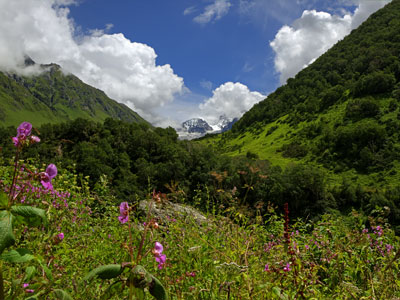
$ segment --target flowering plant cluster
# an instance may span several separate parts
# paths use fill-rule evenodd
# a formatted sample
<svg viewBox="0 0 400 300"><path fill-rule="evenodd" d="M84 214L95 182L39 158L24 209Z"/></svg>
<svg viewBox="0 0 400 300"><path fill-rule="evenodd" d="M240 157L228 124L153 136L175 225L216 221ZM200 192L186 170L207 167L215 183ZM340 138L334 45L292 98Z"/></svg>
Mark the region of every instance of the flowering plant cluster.
<svg viewBox="0 0 400 300"><path fill-rule="evenodd" d="M16 243L15 232L19 232L23 235L26 233L29 227L35 227L40 226L43 232L48 223L46 211L39 207L40 202L36 202L35 198L40 199L46 194L50 192L56 194L52 184L52 180L57 174L57 167L53 164L48 165L45 172L33 172L29 170L23 165L21 167L18 157L23 148L32 144L40 142L40 138L32 134L32 124L28 122L22 122L17 129L17 135L11 138L16 150L12 180L10 186L4 183L0 192L0 258L7 263L24 262L28 262L35 258L43 268L43 272L50 276L48 268L44 266L40 258L36 258L28 249L22 248L14 249L6 251ZM35 267L30 266L26 269L30 271L30 276L25 276L26 281L21 285L24 293L34 294L35 290L29 282L34 273ZM5 299L4 284L2 274L2 265L0 262L0 299ZM54 245L60 243L64 238L64 233L60 232L54 239ZM38 180L44 189L33 184L31 180ZM21 225L26 226L22 232L16 227ZM61 293L67 294L63 290ZM20 220L16 223L14 220ZM51 293L50 289L47 294Z"/></svg>
<svg viewBox="0 0 400 300"><path fill-rule="evenodd" d="M149 272L140 264L145 255L142 254L145 246L148 230L160 228L154 220L151 219L151 211L153 202L160 202L160 197L158 193L153 192L153 196L149 207L149 211L146 222L143 223L144 228L136 256L134 256L134 250L132 234L132 223L130 219L130 213L131 209L127 201L120 203L118 221L122 224L128 224L129 236L129 244L127 246L131 260L129 263L123 263L120 265L109 265L101 266L91 271L85 278L88 281L96 277L109 279L119 277L124 271L124 269L130 269L130 274L128 277L126 285L129 286L129 299L133 299L134 294L138 297L137 293L144 295L144 289L147 288L150 294L158 300L163 300L167 299L167 294L165 288L157 278ZM158 269L162 270L166 265L167 256L163 253L164 247L160 242L156 241L154 247L151 251L158 265Z"/></svg>

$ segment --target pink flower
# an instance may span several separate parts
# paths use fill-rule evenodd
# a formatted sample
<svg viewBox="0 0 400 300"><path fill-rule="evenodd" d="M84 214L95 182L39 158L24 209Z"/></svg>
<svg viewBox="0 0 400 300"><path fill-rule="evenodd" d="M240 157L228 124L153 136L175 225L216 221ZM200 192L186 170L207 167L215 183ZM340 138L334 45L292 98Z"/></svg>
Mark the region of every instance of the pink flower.
<svg viewBox="0 0 400 300"><path fill-rule="evenodd" d="M61 242L64 238L64 233L61 232L61 233L57 235L58 238Z"/></svg>
<svg viewBox="0 0 400 300"><path fill-rule="evenodd" d="M163 252L163 247L161 243L157 242L155 242L155 246L153 250L152 251L155 257L157 262L159 263L158 268L159 269L161 270L164 266L166 261L166 255L161 253Z"/></svg>
<svg viewBox="0 0 400 300"><path fill-rule="evenodd" d="M47 168L46 167L46 172L44 172L40 173L41 178L41 182L43 186L46 190L53 190L53 187L51 181L57 174L57 167L53 164L49 164Z"/></svg>
<svg viewBox="0 0 400 300"><path fill-rule="evenodd" d="M282 269L286 272L287 272L291 271L290 264L291 263L287 263L285 267Z"/></svg>
<svg viewBox="0 0 400 300"><path fill-rule="evenodd" d="M31 123L27 122L22 122L17 129L17 137L22 139L25 140L31 133L32 127Z"/></svg>
<svg viewBox="0 0 400 300"><path fill-rule="evenodd" d="M36 136L32 135L30 138L31 143L36 143L40 142L40 138Z"/></svg>
<svg viewBox="0 0 400 300"><path fill-rule="evenodd" d="M120 216L118 217L119 221L123 224L127 222L129 219L129 207L128 202L122 202L120 205Z"/></svg>
<svg viewBox="0 0 400 300"><path fill-rule="evenodd" d="M18 138L16 137L12 137L12 140L15 147L18 147L20 143Z"/></svg>
<svg viewBox="0 0 400 300"><path fill-rule="evenodd" d="M265 272L269 272L270 270L269 264L266 264L264 270Z"/></svg>

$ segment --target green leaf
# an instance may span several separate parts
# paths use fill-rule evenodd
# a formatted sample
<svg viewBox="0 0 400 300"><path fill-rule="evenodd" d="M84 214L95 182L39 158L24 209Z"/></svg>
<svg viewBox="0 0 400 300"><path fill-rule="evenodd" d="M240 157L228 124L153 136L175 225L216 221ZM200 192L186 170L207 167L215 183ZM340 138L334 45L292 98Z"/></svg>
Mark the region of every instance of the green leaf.
<svg viewBox="0 0 400 300"><path fill-rule="evenodd" d="M45 274L48 280L49 279L51 281L53 281L53 276L51 270L44 264L39 260L38 261L41 267L45 273Z"/></svg>
<svg viewBox="0 0 400 300"><path fill-rule="evenodd" d="M94 277L98 277L102 279L109 279L118 277L121 274L123 270L122 266L118 264L109 264L111 265L106 265L98 267L95 269L91 271L85 276L83 280L85 281L89 281L93 279Z"/></svg>
<svg viewBox="0 0 400 300"><path fill-rule="evenodd" d="M8 204L8 198L7 194L1 191L0 192L0 209L4 209L7 208Z"/></svg>
<svg viewBox="0 0 400 300"><path fill-rule="evenodd" d="M24 282L28 282L32 279L36 272L36 267L32 266L28 266L25 271L25 273Z"/></svg>
<svg viewBox="0 0 400 300"><path fill-rule="evenodd" d="M47 220L46 215L44 210L35 207L29 206L12 206L11 208L11 212L16 215L18 215L24 217L28 223L28 224L37 226L38 225L42 224L47 225Z"/></svg>
<svg viewBox="0 0 400 300"><path fill-rule="evenodd" d="M164 300L168 299L166 291L164 287L158 279L152 275L153 281L149 289L150 294L158 300Z"/></svg>
<svg viewBox="0 0 400 300"><path fill-rule="evenodd" d="M57 289L53 291L53 293L56 298L56 299L61 300L73 300L71 296L66 292L65 291L60 289Z"/></svg>
<svg viewBox="0 0 400 300"><path fill-rule="evenodd" d="M13 216L10 212L6 211L0 211L0 256L4 250L5 249L15 243L15 238L12 229L12 222Z"/></svg>
<svg viewBox="0 0 400 300"><path fill-rule="evenodd" d="M34 256L29 250L25 249L19 249L15 250L12 250L8 252L1 255L1 259L10 263L24 263L33 259L34 259Z"/></svg>
<svg viewBox="0 0 400 300"><path fill-rule="evenodd" d="M166 291L164 287L158 279L150 273L145 270L145 268L140 265L138 265L132 270L131 279L135 287L143 289L148 286L149 291L152 296L158 300L167 300L168 298Z"/></svg>

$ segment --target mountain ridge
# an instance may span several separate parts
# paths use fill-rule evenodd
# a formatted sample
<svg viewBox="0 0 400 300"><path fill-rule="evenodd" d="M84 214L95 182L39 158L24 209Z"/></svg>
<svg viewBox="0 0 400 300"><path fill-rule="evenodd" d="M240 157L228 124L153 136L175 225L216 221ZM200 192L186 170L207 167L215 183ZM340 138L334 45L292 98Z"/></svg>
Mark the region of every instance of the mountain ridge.
<svg viewBox="0 0 400 300"><path fill-rule="evenodd" d="M375 13L349 35L335 45L308 67L304 69L251 109L233 126L232 130L217 136L207 136L199 142L211 145L220 151L231 156L245 156L268 160L274 165L284 168L289 164L303 164L316 166L329 174L332 184L339 184L343 180L348 180L364 186L396 186L400 180L400 134L400 62L400 0L393 1Z"/></svg>
<svg viewBox="0 0 400 300"><path fill-rule="evenodd" d="M87 84L86 84L73 74L65 74L60 66L56 64L47 64L45 65L38 65L42 71L39 75L31 76L20 75L15 72L0 72L0 103L2 104L0 108L0 125L8 126L11 125L17 125L23 121L30 120L37 126L46 123L57 123L63 121L72 120L80 117L95 121L103 121L108 117L129 122L147 122L135 112L125 105L110 98L102 91ZM29 58L25 58L25 66L31 66L36 64Z"/></svg>

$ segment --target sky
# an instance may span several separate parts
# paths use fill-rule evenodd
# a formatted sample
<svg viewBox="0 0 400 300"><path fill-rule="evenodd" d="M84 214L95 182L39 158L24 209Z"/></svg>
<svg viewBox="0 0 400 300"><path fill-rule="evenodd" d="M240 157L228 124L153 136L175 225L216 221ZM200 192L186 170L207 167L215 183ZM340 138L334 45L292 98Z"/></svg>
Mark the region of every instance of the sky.
<svg viewBox="0 0 400 300"><path fill-rule="evenodd" d="M255 104L279 87L357 27L372 13L387 4L388 0L125 0L0 0L0 70L17 72L27 75L35 74L39 70L33 66L26 68L23 64L25 54L40 64L58 63L65 72L74 74L86 83L102 90L111 98L127 105L154 125L164 127L169 126L176 127L182 122L194 117L201 117L212 125L216 124L221 115L231 118L240 117Z"/></svg>

